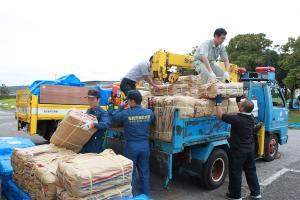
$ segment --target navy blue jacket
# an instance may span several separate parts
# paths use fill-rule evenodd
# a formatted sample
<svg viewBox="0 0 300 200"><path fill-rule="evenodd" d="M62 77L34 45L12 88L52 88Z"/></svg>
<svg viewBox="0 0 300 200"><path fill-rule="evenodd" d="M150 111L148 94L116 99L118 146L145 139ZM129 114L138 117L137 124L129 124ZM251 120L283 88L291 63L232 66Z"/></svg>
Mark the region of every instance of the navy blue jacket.
<svg viewBox="0 0 300 200"><path fill-rule="evenodd" d="M110 124L110 120L108 112L104 110L99 106L95 107L97 108L91 108L87 110L87 114L89 114L95 116L97 118L98 122L94 124L95 129L97 129L93 136L101 137L103 136L105 131L109 128Z"/></svg>
<svg viewBox="0 0 300 200"><path fill-rule="evenodd" d="M152 111L152 110L144 108L141 106L134 106L136 107L125 109L125 110L121 107L116 111L112 113L112 120L123 125L124 129L124 137L126 141L131 142L136 142L147 141L149 136L149 129L150 125L154 119L154 115Z"/></svg>

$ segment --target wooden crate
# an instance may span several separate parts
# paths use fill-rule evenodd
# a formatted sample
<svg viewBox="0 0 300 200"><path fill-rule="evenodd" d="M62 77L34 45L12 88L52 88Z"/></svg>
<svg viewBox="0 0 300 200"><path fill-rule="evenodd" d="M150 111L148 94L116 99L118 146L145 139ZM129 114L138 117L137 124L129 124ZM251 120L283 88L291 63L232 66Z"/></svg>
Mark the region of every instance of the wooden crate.
<svg viewBox="0 0 300 200"><path fill-rule="evenodd" d="M43 104L59 104L80 105L88 105L88 101L86 97L88 93L88 91L92 89L90 88L73 86L53 85L41 85L40 92L40 103Z"/></svg>

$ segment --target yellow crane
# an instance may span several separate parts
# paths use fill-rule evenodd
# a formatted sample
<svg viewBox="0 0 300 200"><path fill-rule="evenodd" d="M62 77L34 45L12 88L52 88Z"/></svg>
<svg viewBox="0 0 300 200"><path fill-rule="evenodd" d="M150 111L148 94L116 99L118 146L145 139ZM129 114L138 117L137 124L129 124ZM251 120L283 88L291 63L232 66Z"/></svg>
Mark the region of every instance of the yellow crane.
<svg viewBox="0 0 300 200"><path fill-rule="evenodd" d="M183 69L187 69L194 70L193 60L193 56L173 53L167 51L161 50L158 51L153 54L153 59L152 70L153 78L158 78L159 80L163 80L169 82L175 82L178 78L181 74L177 72L175 73L169 72L170 67L177 67ZM237 82L239 81L238 68L238 66L234 64L230 64L230 81ZM219 62L220 66L225 70L225 67L223 62Z"/></svg>

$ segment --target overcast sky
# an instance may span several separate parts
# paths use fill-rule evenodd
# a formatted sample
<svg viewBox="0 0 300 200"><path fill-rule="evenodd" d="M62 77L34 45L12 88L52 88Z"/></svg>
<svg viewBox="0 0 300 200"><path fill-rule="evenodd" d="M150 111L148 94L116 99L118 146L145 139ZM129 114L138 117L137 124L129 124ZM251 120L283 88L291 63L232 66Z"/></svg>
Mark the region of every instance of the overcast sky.
<svg viewBox="0 0 300 200"><path fill-rule="evenodd" d="M274 44L282 44L286 42L288 37L295 37L300 35L300 5L298 0L271 1L267 0L246 0L242 1L232 0L193 1L189 0L153 0L149 1L137 0L121 0L117 1L111 0L102 1L98 0L34 0L0 0L0 82L9 85L26 85L38 79L49 80L66 74L73 73L83 81L92 80L119 80L133 65L142 60L147 59L158 49L163 49L182 54L191 51L192 47L212 37L215 28L224 27L228 33L226 43L237 34L250 33L266 33L268 38L274 41Z"/></svg>

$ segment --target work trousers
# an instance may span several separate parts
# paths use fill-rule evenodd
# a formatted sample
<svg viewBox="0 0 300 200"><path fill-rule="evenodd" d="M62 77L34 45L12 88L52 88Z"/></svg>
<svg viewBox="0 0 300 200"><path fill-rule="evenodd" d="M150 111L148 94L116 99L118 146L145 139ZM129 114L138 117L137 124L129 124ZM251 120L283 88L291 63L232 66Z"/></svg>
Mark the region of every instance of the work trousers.
<svg viewBox="0 0 300 200"><path fill-rule="evenodd" d="M125 96L127 96L128 92L131 90L135 90L136 88L136 82L127 78L123 78L120 84L120 88L123 93L124 91Z"/></svg>
<svg viewBox="0 0 300 200"><path fill-rule="evenodd" d="M132 192L134 196L141 194L149 195L150 186L149 185L150 180L149 175L149 158L150 156L149 141L134 142L130 142L126 141L124 152L126 157L133 161L133 165L132 184ZM139 192L136 192L136 170L138 171L139 177L139 188L140 186Z"/></svg>
<svg viewBox="0 0 300 200"><path fill-rule="evenodd" d="M195 68L198 74L202 74L201 75L202 84L207 84L210 79L210 74L206 67L205 67L204 63L200 62L196 62L195 64ZM213 61L209 63L218 80L219 80L223 82L226 80L223 77L225 71L216 63L218 62Z"/></svg>
<svg viewBox="0 0 300 200"><path fill-rule="evenodd" d="M229 184L228 188L230 195L234 198L241 198L241 193L242 175L242 171L246 172L245 173L246 178L248 186L252 195L256 196L260 194L260 188L256 172L255 159L254 151L245 152L229 150Z"/></svg>

